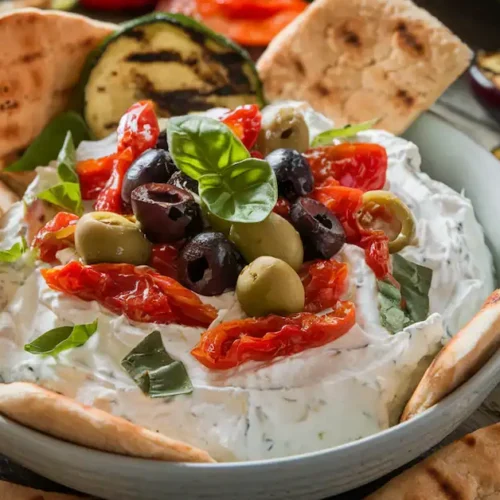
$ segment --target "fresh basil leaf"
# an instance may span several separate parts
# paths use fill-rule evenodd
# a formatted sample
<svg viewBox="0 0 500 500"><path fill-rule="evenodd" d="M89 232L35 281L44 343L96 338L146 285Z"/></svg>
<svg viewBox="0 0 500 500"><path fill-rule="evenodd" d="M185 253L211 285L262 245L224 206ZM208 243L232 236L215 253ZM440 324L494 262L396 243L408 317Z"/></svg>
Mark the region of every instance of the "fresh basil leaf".
<svg viewBox="0 0 500 500"><path fill-rule="evenodd" d="M344 138L351 137L362 131L368 130L374 127L380 120L379 118L353 125L346 125L345 127L336 129L332 129L319 134L314 138L312 142L311 147L317 147L327 145L331 145L332 141L337 138Z"/></svg>
<svg viewBox="0 0 500 500"><path fill-rule="evenodd" d="M89 139L90 135L86 124L82 117L75 112L69 111L56 116L42 131L27 149L21 158L9 166L5 170L9 172L29 171L33 170L38 166L48 165L49 163L57 158L68 132L71 132L75 148L83 140Z"/></svg>
<svg viewBox="0 0 500 500"><path fill-rule="evenodd" d="M79 184L72 182L62 182L37 194L37 198L41 199L53 204L78 215L83 215L83 206Z"/></svg>
<svg viewBox="0 0 500 500"><path fill-rule="evenodd" d="M14 244L10 249L4 250L0 250L0 262L7 263L12 263L16 261L28 250L28 246L26 241L23 236L20 241Z"/></svg>
<svg viewBox="0 0 500 500"><path fill-rule="evenodd" d="M251 157L248 150L226 125L219 121L205 116L188 115L169 119L167 126L167 134L170 153L177 167L187 175L196 180L207 174L218 174L235 163Z"/></svg>
<svg viewBox="0 0 500 500"><path fill-rule="evenodd" d="M57 158L57 172L59 177L62 182L69 182L78 183L79 179L76 170L76 150L73 141L71 131L68 131L62 148Z"/></svg>
<svg viewBox="0 0 500 500"><path fill-rule="evenodd" d="M217 120L205 116L190 115L168 119L167 132L170 153L179 169L199 183L200 196L210 212L222 219L232 222L254 223L264 220L272 210L277 200L277 182L273 171L267 162L253 158L245 147L226 125Z"/></svg>
<svg viewBox="0 0 500 500"><path fill-rule="evenodd" d="M407 309L411 318L415 322L423 321L428 318L429 310L429 292L432 280L433 271L430 269L407 260L398 253L393 256L393 276L401 284L401 293L406 303Z"/></svg>
<svg viewBox="0 0 500 500"><path fill-rule="evenodd" d="M192 392L193 388L185 367L183 363L172 358L166 351L159 331L154 331L138 344L121 362L122 366L143 392L153 398L163 398L183 394L188 394Z"/></svg>
<svg viewBox="0 0 500 500"><path fill-rule="evenodd" d="M277 185L276 178L269 164L265 161L253 158L249 158L235 164L218 175L207 175L199 178L199 192L202 200L214 215L227 221L252 223L264 220L272 210L277 200Z"/></svg>
<svg viewBox="0 0 500 500"><path fill-rule="evenodd" d="M32 354L50 355L54 356L63 351L77 347L83 346L92 335L96 332L98 324L97 319L93 323L71 326L65 326L53 329L48 331L30 343L25 345L24 349Z"/></svg>
<svg viewBox="0 0 500 500"><path fill-rule="evenodd" d="M379 308L381 324L392 334L397 333L414 323L426 320L429 313L429 294L432 278L432 270L408 261L396 253L393 257L393 276L400 285L400 290L394 284L382 280L378 280L379 302Z"/></svg>

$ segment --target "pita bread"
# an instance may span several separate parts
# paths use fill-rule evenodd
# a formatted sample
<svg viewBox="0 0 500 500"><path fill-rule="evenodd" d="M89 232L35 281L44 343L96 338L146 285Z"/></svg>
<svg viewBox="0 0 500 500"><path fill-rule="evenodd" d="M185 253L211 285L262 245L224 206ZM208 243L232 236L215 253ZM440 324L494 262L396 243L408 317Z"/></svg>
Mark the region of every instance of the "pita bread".
<svg viewBox="0 0 500 500"><path fill-rule="evenodd" d="M257 66L268 99L294 99L307 101L316 109L333 119L338 126L381 117L377 127L397 134L403 132L422 111L428 109L442 93L468 66L472 53L465 45L434 17L408 0L316 0L273 40L258 62Z"/></svg>
<svg viewBox="0 0 500 500"><path fill-rule="evenodd" d="M17 422L26 426L64 440L98 450L129 456L167 461L190 462L215 462L205 451L139 426L100 410L85 406L71 399L29 383L16 382L9 384L0 384L0 413Z"/></svg>
<svg viewBox="0 0 500 500"><path fill-rule="evenodd" d="M435 358L427 370L406 406L401 417L401 421L407 420L429 408L438 402L473 375L492 355L500 345L500 290L496 290L489 297L482 308L464 328L454 336Z"/></svg>
<svg viewBox="0 0 500 500"><path fill-rule="evenodd" d="M78 81L82 67L90 51L96 47L100 41L115 29L115 25L95 21L78 15L55 11L44 11L33 9L21 9L0 16L0 158L27 146L40 132L52 117L66 108L71 94Z"/></svg>
<svg viewBox="0 0 500 500"><path fill-rule="evenodd" d="M492 500L500 498L500 424L495 424L472 433L440 450L430 457L396 477L375 493L366 498L366 500L471 500L488 499Z"/></svg>
<svg viewBox="0 0 500 500"><path fill-rule="evenodd" d="M0 481L0 499L3 500L85 500L86 497L47 492L22 486L21 485Z"/></svg>

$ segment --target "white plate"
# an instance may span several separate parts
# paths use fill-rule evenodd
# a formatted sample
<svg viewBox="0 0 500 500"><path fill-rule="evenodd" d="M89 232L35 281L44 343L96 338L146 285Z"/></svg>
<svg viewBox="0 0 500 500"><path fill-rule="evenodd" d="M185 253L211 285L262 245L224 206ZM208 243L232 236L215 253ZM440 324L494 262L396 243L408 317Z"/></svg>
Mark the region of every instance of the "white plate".
<svg viewBox="0 0 500 500"><path fill-rule="evenodd" d="M500 380L500 351L475 376L439 404L413 420L364 439L335 448L289 458L242 463L210 464L175 464L119 456L92 450L57 440L26 428L0 417L0 452L38 473L64 485L107 499L127 500L132 499L153 500L178 498L226 500L241 499L320 499L352 489L378 478L415 458L442 440L476 409ZM477 217L483 226L494 257L496 268L500 270L500 228L498 221L500 210L500 163L493 156L456 129L432 115L426 114L420 118L405 136L419 146L423 159L423 169L435 179L442 181L459 191L464 190L475 206Z"/></svg>

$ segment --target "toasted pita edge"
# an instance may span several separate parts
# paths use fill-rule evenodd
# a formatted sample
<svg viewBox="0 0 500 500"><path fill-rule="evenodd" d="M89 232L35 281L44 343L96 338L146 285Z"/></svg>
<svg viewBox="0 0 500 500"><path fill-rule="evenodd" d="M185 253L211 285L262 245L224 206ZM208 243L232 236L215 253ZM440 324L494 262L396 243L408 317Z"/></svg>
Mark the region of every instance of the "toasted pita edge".
<svg viewBox="0 0 500 500"><path fill-rule="evenodd" d="M4 481L0 481L0 498L3 500L84 500L90 497L85 497L52 492L48 492L23 486L18 484L11 483Z"/></svg>
<svg viewBox="0 0 500 500"><path fill-rule="evenodd" d="M54 116L67 109L71 95L79 80L81 71L89 53L108 35L116 30L116 25L93 20L83 16L65 12L26 8L0 14L0 157L3 158L29 145Z"/></svg>
<svg viewBox="0 0 500 500"><path fill-rule="evenodd" d="M8 384L0 384L0 413L23 425L69 442L102 451L129 456L167 461L210 463L215 461L205 451L131 423L125 419L114 416L104 411L83 405L71 399L30 383L16 382Z"/></svg>
<svg viewBox="0 0 500 500"><path fill-rule="evenodd" d="M486 301L480 311L473 317L471 321L454 336L439 353L428 368L407 404L401 417L401 422L405 421L433 406L476 373L500 346L500 289L493 292Z"/></svg>
<svg viewBox="0 0 500 500"><path fill-rule="evenodd" d="M303 100L336 122L338 127L379 117L378 128L397 134L404 132L415 119L435 102L444 91L468 67L473 55L472 51L435 17L409 0L317 0L275 37L257 62L257 67L268 100L285 99Z"/></svg>

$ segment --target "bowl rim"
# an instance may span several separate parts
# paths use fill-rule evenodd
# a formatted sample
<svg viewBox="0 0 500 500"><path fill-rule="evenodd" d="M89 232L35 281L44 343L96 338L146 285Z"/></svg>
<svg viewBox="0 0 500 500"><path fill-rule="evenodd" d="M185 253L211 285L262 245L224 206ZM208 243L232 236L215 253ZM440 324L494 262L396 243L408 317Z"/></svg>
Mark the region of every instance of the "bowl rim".
<svg viewBox="0 0 500 500"><path fill-rule="evenodd" d="M15 429L50 445L60 446L61 452L65 450L85 454L90 458L115 461L115 465L149 467L153 470L161 471L168 467L170 471L183 470L202 471L206 474L222 472L236 469L241 470L291 466L295 464L320 462L329 456L351 453L357 453L357 449L376 445L377 441L384 442L389 435L393 439L404 441L404 435L408 433L410 429L421 427L427 422L438 418L466 395L478 392L479 388L486 385L493 380L500 382L500 348L491 357L481 368L465 382L435 405L407 421L398 424L365 437L336 446L289 456L254 460L207 463L181 462L171 462L138 457L127 456L88 447L61 439L23 425L0 414L0 429L6 430ZM489 151L469 136L457 128L447 120L431 111L427 111L421 117L437 122L461 136L462 140L483 151L491 154L492 159L496 159ZM500 270L494 270L495 280L500 287Z"/></svg>

